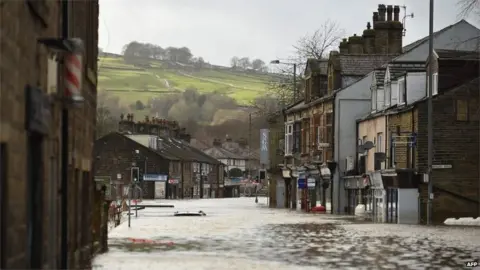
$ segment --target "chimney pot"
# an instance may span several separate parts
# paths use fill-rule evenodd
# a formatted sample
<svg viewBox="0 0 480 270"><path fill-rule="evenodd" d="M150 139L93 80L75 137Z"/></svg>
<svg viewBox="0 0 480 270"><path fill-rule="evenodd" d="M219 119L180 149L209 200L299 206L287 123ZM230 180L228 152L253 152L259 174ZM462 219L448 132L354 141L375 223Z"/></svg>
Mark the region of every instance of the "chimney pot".
<svg viewBox="0 0 480 270"><path fill-rule="evenodd" d="M379 13L377 12L373 12L373 22L375 25L375 21L376 23L379 19Z"/></svg>
<svg viewBox="0 0 480 270"><path fill-rule="evenodd" d="M371 26L370 22L367 22L367 29L370 30L371 28Z"/></svg>
<svg viewBox="0 0 480 270"><path fill-rule="evenodd" d="M392 5L388 5L387 8L387 21L392 21L393 6Z"/></svg>
<svg viewBox="0 0 480 270"><path fill-rule="evenodd" d="M393 8L394 19L392 20L399 22L399 16L400 10L400 6L396 5Z"/></svg>
<svg viewBox="0 0 480 270"><path fill-rule="evenodd" d="M378 7L378 15L379 13L378 21L385 21L386 10L386 6L383 4L379 4Z"/></svg>

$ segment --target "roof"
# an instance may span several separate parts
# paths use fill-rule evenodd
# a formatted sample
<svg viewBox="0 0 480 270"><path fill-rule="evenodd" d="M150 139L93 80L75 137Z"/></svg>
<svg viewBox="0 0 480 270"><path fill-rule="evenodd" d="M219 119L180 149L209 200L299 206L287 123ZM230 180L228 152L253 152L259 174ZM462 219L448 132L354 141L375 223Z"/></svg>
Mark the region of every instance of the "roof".
<svg viewBox="0 0 480 270"><path fill-rule="evenodd" d="M146 150L150 152L158 155L165 159L170 160L180 160L175 156L166 151L162 150L155 150L132 138L121 133L117 132L113 132L104 136L97 140L97 141L104 140L108 139L108 137L118 136L122 137L132 143L139 148Z"/></svg>
<svg viewBox="0 0 480 270"><path fill-rule="evenodd" d="M334 64L339 71L340 69L341 75L359 76L363 76L367 74L375 69L380 67L388 62L397 55L382 55L376 54L372 55L364 54L345 54L336 56L337 59Z"/></svg>
<svg viewBox="0 0 480 270"><path fill-rule="evenodd" d="M159 136L158 139L161 144L159 148L174 155L183 160L188 161L194 161L204 163L217 164L221 163L216 159L191 146L187 143L181 140L175 138Z"/></svg>
<svg viewBox="0 0 480 270"><path fill-rule="evenodd" d="M385 68L379 68L374 70L374 77L377 85L381 85L385 82L384 81L386 70Z"/></svg>
<svg viewBox="0 0 480 270"><path fill-rule="evenodd" d="M426 42L428 42L429 38L429 36L426 36L422 38L411 43L407 45L402 48L403 53L406 53L412 50L417 47ZM436 36L452 28L457 25L463 23L465 23L470 24L465 20L463 19L458 22L454 24L448 26L440 30L433 33L434 36Z"/></svg>
<svg viewBox="0 0 480 270"><path fill-rule="evenodd" d="M478 52L454 50L439 49L435 49L434 52L439 59L444 60L473 60L477 61L480 59L480 55Z"/></svg>
<svg viewBox="0 0 480 270"><path fill-rule="evenodd" d="M303 100L294 106L286 110L286 113L288 113L300 110L308 107L306 103Z"/></svg>
<svg viewBox="0 0 480 270"><path fill-rule="evenodd" d="M311 73L316 74L327 75L328 65L328 59L315 59L311 58L307 60L305 72L307 75L307 71L310 71Z"/></svg>
<svg viewBox="0 0 480 270"><path fill-rule="evenodd" d="M210 147L206 142L193 138L190 141L190 145L196 148L197 149L202 150L206 149Z"/></svg>
<svg viewBox="0 0 480 270"><path fill-rule="evenodd" d="M214 146L207 149L203 150L206 154L218 159L244 159L243 157L221 147L217 146Z"/></svg>
<svg viewBox="0 0 480 270"><path fill-rule="evenodd" d="M407 73L408 72L413 72L417 71L419 72L426 71L426 64L423 62L393 62L388 65L388 67L390 74L390 79L394 79L399 77Z"/></svg>

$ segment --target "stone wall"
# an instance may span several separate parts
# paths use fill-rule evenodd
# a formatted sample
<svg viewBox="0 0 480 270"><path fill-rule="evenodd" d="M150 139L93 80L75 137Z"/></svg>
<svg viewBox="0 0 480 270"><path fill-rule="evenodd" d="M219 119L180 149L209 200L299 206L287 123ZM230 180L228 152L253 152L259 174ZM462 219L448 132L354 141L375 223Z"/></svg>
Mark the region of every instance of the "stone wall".
<svg viewBox="0 0 480 270"><path fill-rule="evenodd" d="M10 148L7 154L8 164L6 179L6 199L1 210L7 212L7 220L2 222L2 226L6 226L5 233L1 239L2 248L1 268L16 269L32 267L58 268L60 252L60 197L57 191L60 187L60 125L61 105L57 100L51 105L50 130L43 140L43 179L39 185L45 191L34 200L23 195L29 190L27 166L27 134L25 127L26 102L24 89L26 85L38 86L42 91L47 91L47 61L48 55L46 47L36 42L40 38L56 38L60 35L61 1L1 1L0 8L0 141ZM86 49L83 88L84 104L78 108L70 110L70 160L71 166L69 182L69 214L68 219L70 251L69 268L88 267L91 260L91 209L93 201L93 180L90 171L95 122L96 92L96 76L98 33L98 1L93 0L84 2L76 1L72 10L71 34L84 40ZM34 243L35 249L42 251L31 255L40 258L33 266L27 243L28 205L34 205L37 212L42 214L40 219L30 223L33 227L42 229L43 234L34 236L42 242Z"/></svg>

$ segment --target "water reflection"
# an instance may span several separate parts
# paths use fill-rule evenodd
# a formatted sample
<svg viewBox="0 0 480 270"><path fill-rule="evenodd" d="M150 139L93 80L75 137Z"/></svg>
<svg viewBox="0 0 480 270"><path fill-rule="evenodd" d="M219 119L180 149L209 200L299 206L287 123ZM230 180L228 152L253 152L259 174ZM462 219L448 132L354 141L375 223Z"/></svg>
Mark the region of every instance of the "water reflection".
<svg viewBox="0 0 480 270"><path fill-rule="evenodd" d="M127 238L111 240L109 248L131 252L202 252L211 253L234 252L255 260L266 260L284 262L301 266L320 266L328 268L368 267L375 269L424 269L457 268L467 261L479 256L479 250L467 250L463 248L451 247L430 241L426 238L404 238L392 236L361 236L338 225L333 223L320 224L316 223L305 223L301 224L275 224L262 226L256 230L246 232L241 238L224 238L198 237L194 240L190 239L158 238L152 237L152 240L162 241L165 243L133 243ZM170 245L164 244L170 241L174 243Z"/></svg>

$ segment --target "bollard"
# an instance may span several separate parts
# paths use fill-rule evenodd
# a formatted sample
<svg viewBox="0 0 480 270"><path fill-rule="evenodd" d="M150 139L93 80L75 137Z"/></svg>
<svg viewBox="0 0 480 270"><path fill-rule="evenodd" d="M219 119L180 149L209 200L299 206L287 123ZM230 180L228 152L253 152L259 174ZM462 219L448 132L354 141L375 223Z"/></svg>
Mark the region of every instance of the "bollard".
<svg viewBox="0 0 480 270"><path fill-rule="evenodd" d="M136 210L135 209L136 214L135 212L135 217L138 217L138 202L137 204L138 200L135 200L135 204Z"/></svg>

